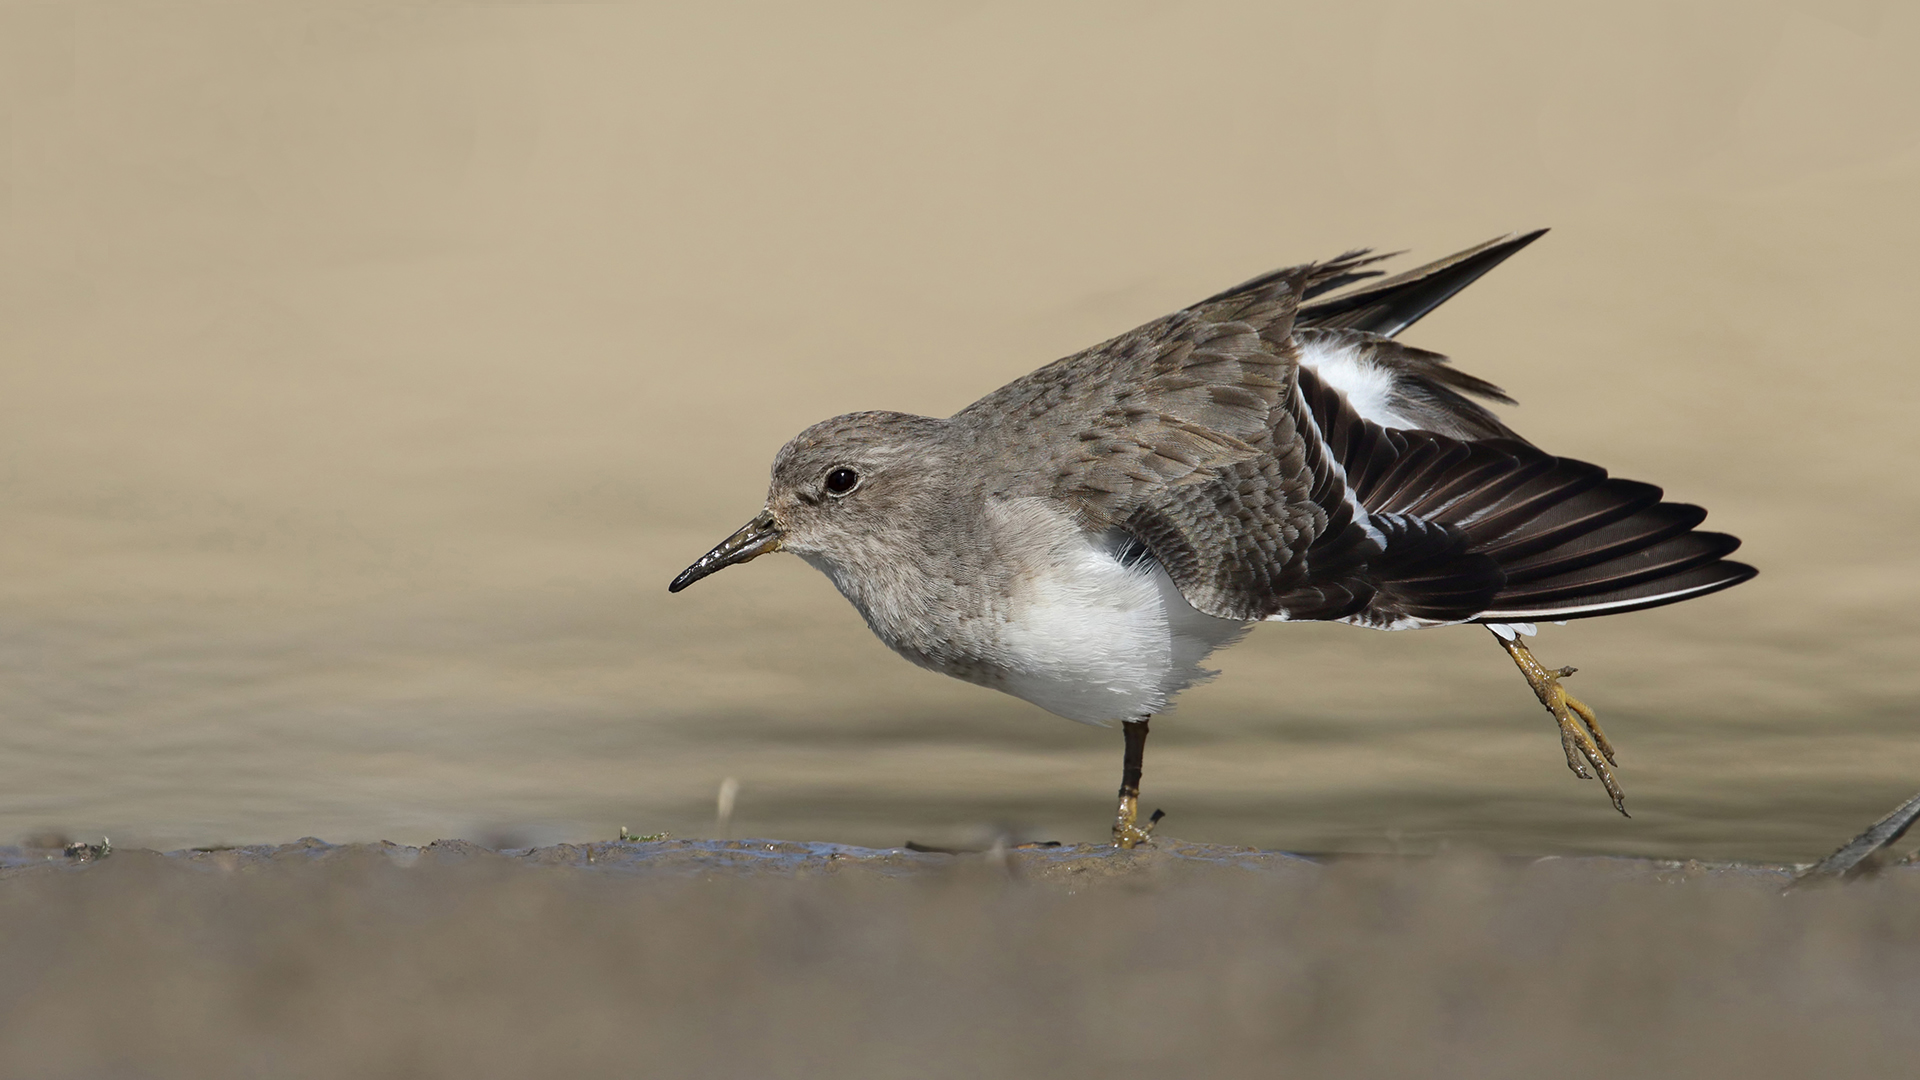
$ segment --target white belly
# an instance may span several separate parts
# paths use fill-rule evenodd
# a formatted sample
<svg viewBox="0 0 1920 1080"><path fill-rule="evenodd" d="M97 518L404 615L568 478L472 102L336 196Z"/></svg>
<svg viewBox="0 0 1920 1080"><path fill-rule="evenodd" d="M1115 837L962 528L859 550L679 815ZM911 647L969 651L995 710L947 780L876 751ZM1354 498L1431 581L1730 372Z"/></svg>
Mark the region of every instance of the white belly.
<svg viewBox="0 0 1920 1080"><path fill-rule="evenodd" d="M1007 692L1070 719L1098 725L1164 713L1178 692L1215 674L1199 666L1209 653L1243 635L1250 624L1209 617L1188 604L1164 570L1150 558L1120 559L1124 535L1089 535L1060 507L1038 499L990 500L984 509L994 541L983 546L993 574L959 559L883 560L856 571L819 554L801 554L829 576L882 640L910 661L961 679Z"/></svg>
<svg viewBox="0 0 1920 1080"><path fill-rule="evenodd" d="M1113 544L1097 537L1081 537L1080 542L1061 545L1047 567L1026 580L1001 618L996 652L997 688L1076 721L1101 724L1163 713L1178 692L1217 673L1199 666L1209 653L1245 634L1247 624L1205 616L1187 603L1165 571L1149 558L1127 566L1117 556Z"/></svg>

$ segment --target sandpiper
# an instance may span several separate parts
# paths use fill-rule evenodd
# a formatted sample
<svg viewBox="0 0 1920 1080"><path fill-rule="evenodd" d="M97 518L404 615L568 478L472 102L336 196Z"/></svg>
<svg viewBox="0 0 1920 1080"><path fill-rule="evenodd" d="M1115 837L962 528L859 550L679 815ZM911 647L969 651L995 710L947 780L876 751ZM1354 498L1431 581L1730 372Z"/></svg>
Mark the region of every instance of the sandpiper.
<svg viewBox="0 0 1920 1080"><path fill-rule="evenodd" d="M1210 676L1202 661L1261 621L1338 621L1388 631L1476 623L1489 627L1558 724L1569 769L1582 778L1597 776L1622 814L1625 799L1610 770L1616 756L1592 712L1526 646L1536 623L1617 614L1703 596L1751 578L1755 569L1727 559L1738 539L1700 530L1704 509L1662 501L1662 489L1537 449L1472 398L1513 403L1497 386L1452 368L1447 357L1396 342L1399 333L1543 232L1508 235L1390 278L1366 249L1266 274L1015 380L945 420L885 411L850 413L808 427L777 453L763 510L671 582L674 593L720 569L776 550L796 553L826 574L887 646L919 665L1017 696L1074 721L1120 725L1126 738L1113 844L1127 849L1147 839L1160 814L1138 821L1138 794L1148 721L1186 688Z"/></svg>

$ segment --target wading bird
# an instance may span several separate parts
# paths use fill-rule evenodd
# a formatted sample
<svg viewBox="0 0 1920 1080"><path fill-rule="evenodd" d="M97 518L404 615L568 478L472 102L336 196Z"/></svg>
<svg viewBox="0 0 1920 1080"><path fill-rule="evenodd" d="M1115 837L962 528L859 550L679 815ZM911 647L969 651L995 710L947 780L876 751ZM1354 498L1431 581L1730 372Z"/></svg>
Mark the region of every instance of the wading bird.
<svg viewBox="0 0 1920 1080"><path fill-rule="evenodd" d="M1662 490L1536 448L1472 398L1512 403L1498 387L1452 368L1446 357L1396 342L1399 333L1545 231L1498 239L1386 279L1366 250L1266 274L1018 379L945 420L893 412L848 413L807 428L777 453L763 511L672 581L674 593L721 568L784 549L823 570L886 644L915 664L1015 695L1075 721L1121 724L1126 743L1113 843L1129 848L1146 839L1160 814L1138 822L1138 792L1149 719L1207 673L1200 663L1259 621L1338 621L1387 631L1476 623L1489 627L1559 725L1568 765L1579 777L1597 776L1624 815L1612 749L1594 716L1527 647L1534 623L1619 614L1705 595L1751 578L1754 568L1727 559L1738 539L1700 530L1704 509L1661 501Z"/></svg>

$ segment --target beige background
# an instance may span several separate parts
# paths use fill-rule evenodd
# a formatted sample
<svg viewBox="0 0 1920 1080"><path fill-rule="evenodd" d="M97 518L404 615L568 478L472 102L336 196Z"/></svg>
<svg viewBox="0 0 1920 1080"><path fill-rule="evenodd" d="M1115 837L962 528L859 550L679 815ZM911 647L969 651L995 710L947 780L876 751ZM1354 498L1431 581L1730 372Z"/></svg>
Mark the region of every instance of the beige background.
<svg viewBox="0 0 1920 1080"><path fill-rule="evenodd" d="M1552 727L1483 630L1388 635L1344 627L1263 627L1156 731L1146 796L1181 837L1308 849L1590 851L1808 858L1920 787L1915 356L1906 325L1920 281L1920 9L1832 1L1765 5L965 5L0 5L0 840L50 828L160 845L294 838L545 840L638 831L709 832L718 780L742 781L737 833L881 844L959 838L998 825L1070 841L1100 835L1116 777L1118 737L907 666L876 643L824 579L794 559L766 559L669 598L665 581L758 508L772 451L812 420L871 406L944 414L1033 367L1266 269L1367 244L1433 257L1511 229L1551 224L1551 235L1407 334L1520 398L1509 420L1540 443L1705 504L1764 574L1733 592L1676 608L1542 631L1543 659L1571 664L1620 748L1631 822L1564 770Z"/></svg>

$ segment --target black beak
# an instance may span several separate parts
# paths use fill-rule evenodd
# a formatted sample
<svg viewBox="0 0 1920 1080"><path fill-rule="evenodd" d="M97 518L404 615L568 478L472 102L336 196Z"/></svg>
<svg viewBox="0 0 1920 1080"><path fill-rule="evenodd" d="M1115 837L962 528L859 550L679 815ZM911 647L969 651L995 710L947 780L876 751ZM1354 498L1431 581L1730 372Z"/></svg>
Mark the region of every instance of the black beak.
<svg viewBox="0 0 1920 1080"><path fill-rule="evenodd" d="M782 536L769 510L764 511L682 572L669 585L669 592L677 593L700 579L728 566L749 561L763 554L779 550Z"/></svg>

